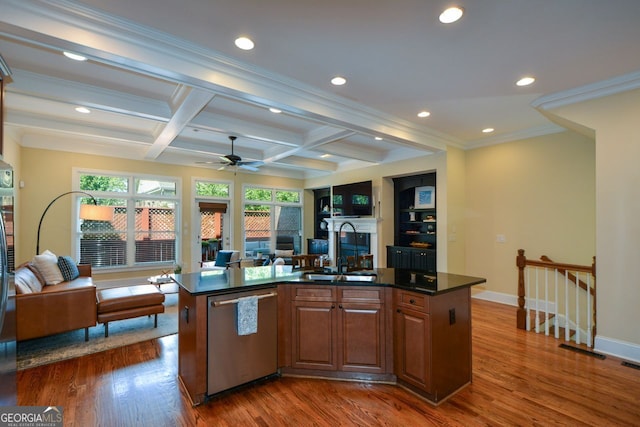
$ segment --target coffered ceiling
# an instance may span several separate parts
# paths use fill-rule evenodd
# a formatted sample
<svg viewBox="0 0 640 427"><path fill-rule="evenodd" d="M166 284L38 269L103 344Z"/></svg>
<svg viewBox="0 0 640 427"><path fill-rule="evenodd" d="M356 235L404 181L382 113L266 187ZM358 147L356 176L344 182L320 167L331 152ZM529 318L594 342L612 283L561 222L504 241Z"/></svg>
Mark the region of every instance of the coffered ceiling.
<svg viewBox="0 0 640 427"><path fill-rule="evenodd" d="M445 25L437 17L452 2L439 0L250 1L246 0L108 0L64 1L0 0L0 53L12 72L6 95L6 128L23 146L56 149L218 169L222 166L220 156L231 154L230 135L238 136L233 152L244 160L264 163L256 172L302 178L432 154L452 146L465 149L563 130L540 112L541 100L554 100L601 94L618 84L636 88L640 70L640 2L634 0L593 1L589 0L457 0L465 13L459 21ZM242 51L233 44L237 36L249 36L255 43L254 50ZM64 49L87 56L86 62L71 61L62 55ZM531 86L519 87L514 82L527 74L537 79ZM333 86L329 80L337 74L348 79L344 86ZM74 111L78 105L91 109L88 115ZM416 116L423 109L432 114L424 119Z"/></svg>

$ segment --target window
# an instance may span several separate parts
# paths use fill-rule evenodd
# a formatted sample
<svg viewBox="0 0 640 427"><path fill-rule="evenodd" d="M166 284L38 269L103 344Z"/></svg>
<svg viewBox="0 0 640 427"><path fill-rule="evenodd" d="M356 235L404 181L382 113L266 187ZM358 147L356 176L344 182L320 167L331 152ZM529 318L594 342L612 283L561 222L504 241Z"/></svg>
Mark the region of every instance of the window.
<svg viewBox="0 0 640 427"><path fill-rule="evenodd" d="M179 245L178 237L179 211L179 194L180 182L178 178L154 177L103 173L77 172L77 179L79 190L89 193L96 199L98 206L91 209L99 212L97 216L83 216L84 208L93 205L91 198L83 196L79 197L78 221L79 225L74 243L77 256L81 263L91 264L94 268L113 268L152 265L152 264L171 265L178 263Z"/></svg>
<svg viewBox="0 0 640 427"><path fill-rule="evenodd" d="M258 252L268 253L275 251L276 236L291 236L293 240L295 253L301 253L302 217L302 191L252 187L246 186L244 190L244 253L254 255Z"/></svg>

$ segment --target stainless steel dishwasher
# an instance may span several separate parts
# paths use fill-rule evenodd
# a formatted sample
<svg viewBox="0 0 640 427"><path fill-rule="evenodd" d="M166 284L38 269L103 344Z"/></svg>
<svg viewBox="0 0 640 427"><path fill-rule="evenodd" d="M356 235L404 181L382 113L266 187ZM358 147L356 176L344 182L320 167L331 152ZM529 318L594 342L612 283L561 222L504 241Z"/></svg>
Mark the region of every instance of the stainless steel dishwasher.
<svg viewBox="0 0 640 427"><path fill-rule="evenodd" d="M277 288L272 288L250 292L240 292L226 295L212 296L208 298L208 379L207 394L211 395L273 374L277 372ZM258 326L257 333L246 335L237 335L237 303L239 298L254 295L258 297Z"/></svg>

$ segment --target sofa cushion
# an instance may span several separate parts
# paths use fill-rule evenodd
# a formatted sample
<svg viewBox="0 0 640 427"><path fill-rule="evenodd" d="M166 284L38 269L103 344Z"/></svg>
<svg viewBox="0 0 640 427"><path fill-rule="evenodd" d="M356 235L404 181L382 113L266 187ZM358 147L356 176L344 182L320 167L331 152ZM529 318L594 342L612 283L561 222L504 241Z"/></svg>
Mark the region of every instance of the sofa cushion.
<svg viewBox="0 0 640 427"><path fill-rule="evenodd" d="M42 283L38 279L36 275L29 268L23 267L25 268L19 268L15 271L14 282L16 289L16 293L20 294L35 293L42 291Z"/></svg>
<svg viewBox="0 0 640 427"><path fill-rule="evenodd" d="M69 256L58 256L58 266L60 270L65 281L70 281L76 279L80 274L77 266L74 260Z"/></svg>
<svg viewBox="0 0 640 427"><path fill-rule="evenodd" d="M64 281L64 278L58 266L57 260L58 260L56 255L48 250L47 250L41 254L34 256L33 263L44 278L47 285L52 285L60 283Z"/></svg>

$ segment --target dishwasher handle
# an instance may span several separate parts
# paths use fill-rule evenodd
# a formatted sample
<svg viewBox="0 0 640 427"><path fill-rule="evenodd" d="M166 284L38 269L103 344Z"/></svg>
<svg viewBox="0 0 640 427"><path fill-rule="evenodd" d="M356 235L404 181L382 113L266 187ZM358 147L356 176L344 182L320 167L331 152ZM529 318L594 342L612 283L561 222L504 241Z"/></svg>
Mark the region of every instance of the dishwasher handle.
<svg viewBox="0 0 640 427"><path fill-rule="evenodd" d="M228 304L234 304L239 302L239 298L238 298L233 299L220 301L211 301L211 307L216 307ZM262 294L257 296L258 299L262 299L277 296L277 292L271 292L273 293L266 294Z"/></svg>

